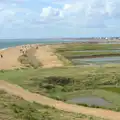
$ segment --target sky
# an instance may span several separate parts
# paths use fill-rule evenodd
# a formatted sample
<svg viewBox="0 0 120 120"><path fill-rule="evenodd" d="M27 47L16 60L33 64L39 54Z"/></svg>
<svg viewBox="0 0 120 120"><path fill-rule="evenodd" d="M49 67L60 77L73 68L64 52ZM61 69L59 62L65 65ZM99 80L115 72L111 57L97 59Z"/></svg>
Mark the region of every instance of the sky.
<svg viewBox="0 0 120 120"><path fill-rule="evenodd" d="M10 39L25 38L41 38L72 37L109 37L120 36L120 0L0 0L0 38Z"/></svg>

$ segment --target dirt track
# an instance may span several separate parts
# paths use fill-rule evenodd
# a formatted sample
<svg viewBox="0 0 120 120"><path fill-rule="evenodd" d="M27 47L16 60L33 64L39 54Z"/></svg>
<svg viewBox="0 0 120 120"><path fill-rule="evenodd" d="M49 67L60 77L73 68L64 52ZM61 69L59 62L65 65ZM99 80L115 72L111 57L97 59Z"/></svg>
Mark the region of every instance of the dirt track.
<svg viewBox="0 0 120 120"><path fill-rule="evenodd" d="M31 102L34 101L41 104L45 105L52 106L60 110L71 112L80 113L88 115L91 115L107 119L112 120L120 120L120 112L116 112L108 110L99 109L93 108L88 108L80 106L68 104L60 101L54 100L50 98L37 94L32 93L16 85L11 84L6 82L6 81L1 80L0 83L0 89L4 90L9 93L15 95L16 95L23 98L24 99Z"/></svg>

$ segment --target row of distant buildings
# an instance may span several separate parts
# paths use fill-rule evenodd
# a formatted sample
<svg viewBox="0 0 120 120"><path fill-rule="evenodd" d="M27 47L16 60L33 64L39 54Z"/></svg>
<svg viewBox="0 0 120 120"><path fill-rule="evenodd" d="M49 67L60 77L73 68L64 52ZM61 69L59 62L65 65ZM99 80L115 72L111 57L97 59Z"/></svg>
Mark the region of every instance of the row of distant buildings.
<svg viewBox="0 0 120 120"><path fill-rule="evenodd" d="M87 38L88 42L91 43L99 43L97 44L102 43L106 44L105 43L109 44L107 43L112 44L120 44L120 37L95 37L93 38Z"/></svg>
<svg viewBox="0 0 120 120"><path fill-rule="evenodd" d="M95 43L100 44L120 44L120 37L95 37L93 38L82 38L72 39L75 40L83 40L78 42L85 43L97 44Z"/></svg>
<svg viewBox="0 0 120 120"><path fill-rule="evenodd" d="M64 41L64 39L68 40L66 39L71 40L95 40L104 39L102 40L111 39L109 40L117 39L118 40L119 39L120 41L120 37L89 37L91 38L85 37L87 38L83 37L85 38L55 38L58 39L63 39ZM53 37L53 39L54 39L54 38Z"/></svg>

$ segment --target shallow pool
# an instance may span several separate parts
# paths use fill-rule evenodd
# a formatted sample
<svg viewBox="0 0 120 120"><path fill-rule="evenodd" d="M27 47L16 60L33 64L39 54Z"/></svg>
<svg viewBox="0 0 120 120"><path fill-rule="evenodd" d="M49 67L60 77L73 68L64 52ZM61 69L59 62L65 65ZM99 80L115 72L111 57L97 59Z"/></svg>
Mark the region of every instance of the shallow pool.
<svg viewBox="0 0 120 120"><path fill-rule="evenodd" d="M77 97L69 100L66 102L72 103L81 104L94 105L98 106L102 106L106 107L112 105L112 104L105 100L99 97L95 96L88 96L86 97Z"/></svg>

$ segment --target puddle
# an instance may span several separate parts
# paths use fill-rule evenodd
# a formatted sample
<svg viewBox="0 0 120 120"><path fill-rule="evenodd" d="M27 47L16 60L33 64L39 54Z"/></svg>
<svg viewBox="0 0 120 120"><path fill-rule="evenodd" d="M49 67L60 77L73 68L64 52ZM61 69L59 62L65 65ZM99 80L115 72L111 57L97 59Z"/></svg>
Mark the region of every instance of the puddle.
<svg viewBox="0 0 120 120"><path fill-rule="evenodd" d="M94 105L98 106L102 106L106 107L112 105L112 104L103 99L96 96L89 96L87 97L77 97L69 100L66 102L73 103L79 104L77 103L81 104Z"/></svg>

